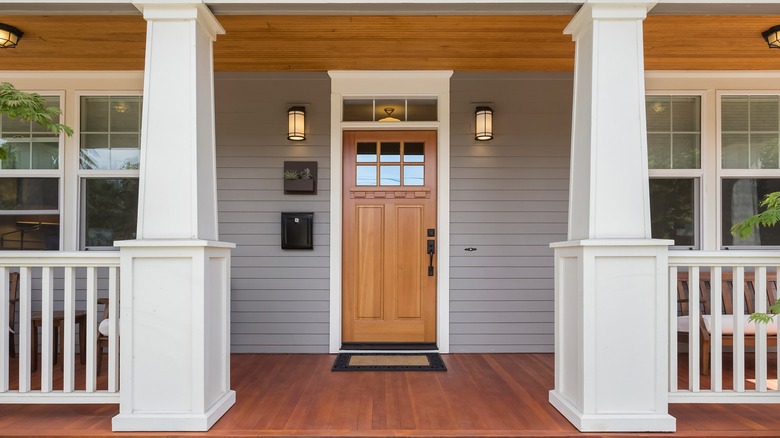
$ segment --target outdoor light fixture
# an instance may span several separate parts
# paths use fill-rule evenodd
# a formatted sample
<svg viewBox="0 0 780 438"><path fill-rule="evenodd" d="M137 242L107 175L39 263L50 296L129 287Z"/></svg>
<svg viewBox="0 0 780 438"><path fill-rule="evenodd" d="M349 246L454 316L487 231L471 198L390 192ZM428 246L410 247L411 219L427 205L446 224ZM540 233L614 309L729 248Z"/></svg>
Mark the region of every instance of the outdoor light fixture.
<svg viewBox="0 0 780 438"><path fill-rule="evenodd" d="M482 141L493 140L493 112L492 108L484 106L480 106L476 108L475 117L476 123L475 136L475 140Z"/></svg>
<svg viewBox="0 0 780 438"><path fill-rule="evenodd" d="M762 31L762 35L765 40L770 48L780 48L780 25L771 28L763 32Z"/></svg>
<svg viewBox="0 0 780 438"><path fill-rule="evenodd" d="M295 106L288 109L288 140L295 141L301 141L305 140L305 133L304 129L305 125L305 108L301 106Z"/></svg>
<svg viewBox="0 0 780 438"><path fill-rule="evenodd" d="M13 48L17 46L18 42L21 38L23 36L23 32L16 28L12 26L6 24L0 23L0 48Z"/></svg>

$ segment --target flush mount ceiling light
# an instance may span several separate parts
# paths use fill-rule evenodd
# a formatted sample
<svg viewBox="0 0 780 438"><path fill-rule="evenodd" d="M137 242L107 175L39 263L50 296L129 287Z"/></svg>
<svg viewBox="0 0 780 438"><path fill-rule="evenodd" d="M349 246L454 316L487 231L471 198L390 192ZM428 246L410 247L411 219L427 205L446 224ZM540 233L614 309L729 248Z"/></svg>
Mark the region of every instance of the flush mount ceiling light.
<svg viewBox="0 0 780 438"><path fill-rule="evenodd" d="M780 48L780 25L771 28L761 33L763 37L767 43L770 48Z"/></svg>
<svg viewBox="0 0 780 438"><path fill-rule="evenodd" d="M0 23L0 48L13 48L17 46L18 42L21 38L23 36L23 32L16 28L12 26L6 24Z"/></svg>
<svg viewBox="0 0 780 438"><path fill-rule="evenodd" d="M295 141L301 141L305 140L305 108L301 106L295 106L288 109L288 140Z"/></svg>
<svg viewBox="0 0 780 438"><path fill-rule="evenodd" d="M493 112L492 108L485 106L477 106L475 114L475 140L480 141L488 141L493 139Z"/></svg>

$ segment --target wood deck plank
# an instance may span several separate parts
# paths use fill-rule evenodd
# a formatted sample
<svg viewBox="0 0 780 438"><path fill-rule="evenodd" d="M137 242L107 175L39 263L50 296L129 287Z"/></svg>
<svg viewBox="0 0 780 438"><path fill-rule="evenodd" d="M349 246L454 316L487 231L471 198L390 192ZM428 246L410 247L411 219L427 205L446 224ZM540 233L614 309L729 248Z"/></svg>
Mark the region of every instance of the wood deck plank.
<svg viewBox="0 0 780 438"><path fill-rule="evenodd" d="M330 372L334 355L244 354L232 356L232 386L237 392L237 404L207 433L186 433L193 436L362 436L370 437L481 436L509 436L590 437L616 435L580 434L547 401L548 391L553 387L553 354L459 354L445 355L448 372ZM171 436L171 433L111 433L111 418L119 412L117 405L0 405L0 436ZM672 434L631 434L630 437L724 437L779 436L780 422L776 405L733 404L671 404L669 413L677 418L677 432ZM729 368L724 366L724 378L731 378Z"/></svg>

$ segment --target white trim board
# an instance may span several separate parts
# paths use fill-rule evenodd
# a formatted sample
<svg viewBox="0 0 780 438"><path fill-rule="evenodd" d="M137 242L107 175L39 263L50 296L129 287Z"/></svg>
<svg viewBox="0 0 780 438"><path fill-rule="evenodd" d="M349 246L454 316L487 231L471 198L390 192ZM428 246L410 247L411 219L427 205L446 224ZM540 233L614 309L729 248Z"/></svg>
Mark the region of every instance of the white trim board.
<svg viewBox="0 0 780 438"><path fill-rule="evenodd" d="M450 81L453 71L328 71L331 78L331 126L330 239L330 318L329 351L337 354L341 346L342 284L341 280L342 264L342 142L344 129L378 129L375 123L342 123L342 102L344 97L435 96L438 102L438 122L399 122L389 126L383 124L380 128L403 130L428 129L437 131L437 251L437 345L439 353L449 353L449 339L450 227Z"/></svg>

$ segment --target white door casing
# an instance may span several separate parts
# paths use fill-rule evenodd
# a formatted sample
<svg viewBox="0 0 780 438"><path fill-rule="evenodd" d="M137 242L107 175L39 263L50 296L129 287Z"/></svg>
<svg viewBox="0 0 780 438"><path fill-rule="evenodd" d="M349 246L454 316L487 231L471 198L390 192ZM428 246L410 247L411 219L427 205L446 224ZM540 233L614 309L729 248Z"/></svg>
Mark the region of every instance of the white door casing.
<svg viewBox="0 0 780 438"><path fill-rule="evenodd" d="M450 79L453 71L330 71L331 83L331 142L330 259L330 317L329 352L336 353L341 348L342 284L342 146L343 130L437 130L438 143L437 185L438 189L437 216L437 349L443 353L449 353L449 259L450 237ZM418 97L437 98L438 122L398 122L391 125L379 122L342 122L342 103L344 98L372 98L413 98Z"/></svg>

